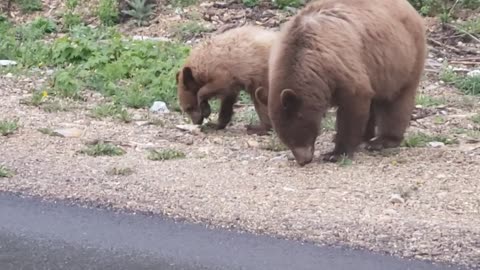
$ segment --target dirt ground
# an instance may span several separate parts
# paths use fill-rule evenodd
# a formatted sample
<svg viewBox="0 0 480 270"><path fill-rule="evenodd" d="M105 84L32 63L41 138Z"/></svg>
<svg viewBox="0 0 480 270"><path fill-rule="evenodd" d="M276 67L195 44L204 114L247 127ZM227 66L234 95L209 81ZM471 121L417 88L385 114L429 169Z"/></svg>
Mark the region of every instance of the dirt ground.
<svg viewBox="0 0 480 270"><path fill-rule="evenodd" d="M93 95L88 103L65 103L65 111L49 113L39 108L23 104L22 100L29 97L33 88L46 82L46 74L36 72L29 75L0 74L0 115L2 119L19 119L20 126L17 132L7 137L0 136L0 163L15 172L12 178L0 178L0 190L40 196L50 199L69 199L80 203L161 214L190 221L330 245L337 244L435 261L467 265L474 269L480 269L480 144L479 127L469 119L480 111L480 97L462 95L458 90L433 79L438 71L438 57L456 57L431 54L426 70L427 76L418 92L429 97L444 101L440 105L418 106L407 134L412 135L419 131L454 138L459 143L437 147L405 147L374 154L361 150L350 164L331 164L320 161L319 154L331 150L333 130L328 130L317 139L316 161L302 168L297 166L288 151L272 151L264 148L271 145L271 137L247 136L244 125L253 111L253 106L237 107L234 123L224 131L202 133L180 130L176 125L189 124L179 113L152 116L147 110L133 110L134 122L124 123L111 119L99 120L89 116L89 110L102 100ZM77 153L93 140L107 140L118 144L126 151L125 155L93 157ZM148 160L148 149L172 148L186 153L186 158L163 161ZM38 129L73 128L82 130L81 137L65 138L40 133ZM131 173L122 175L110 173L113 168L133 169ZM153 118L161 120L149 125L146 120Z"/></svg>

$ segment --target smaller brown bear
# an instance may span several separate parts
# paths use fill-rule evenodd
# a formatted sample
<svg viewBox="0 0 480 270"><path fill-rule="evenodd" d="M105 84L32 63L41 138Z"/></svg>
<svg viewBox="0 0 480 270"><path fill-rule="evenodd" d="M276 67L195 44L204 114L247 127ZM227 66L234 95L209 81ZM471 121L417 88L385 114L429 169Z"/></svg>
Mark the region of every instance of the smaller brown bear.
<svg viewBox="0 0 480 270"><path fill-rule="evenodd" d="M318 0L309 4L285 25L278 40L272 48L269 63L269 94L261 86L256 92L256 98L263 102L268 102L268 110L273 128L281 140L293 153L297 162L301 167L313 160L315 142L320 130L321 120L328 108L333 105L338 108L334 151L324 154L324 160L333 162L345 155L351 158L357 147L363 142L368 142L367 149L376 150L399 146L402 141L414 107L416 91L422 75L427 51L425 29L422 18L406 0ZM377 126L378 134L374 133Z"/></svg>
<svg viewBox="0 0 480 270"><path fill-rule="evenodd" d="M240 91L244 89L249 93L260 120L260 125L247 125L247 134L266 135L271 128L267 106L260 103L255 98L255 90L260 87L268 87L268 60L271 46L278 36L277 32L250 25L240 27L228 30L220 34L211 37L194 48L192 50L181 70L176 75L178 100L182 110L188 114L194 124L202 124L203 120L209 116L211 111L207 100L217 96L221 101L221 106L216 129L224 129L231 120L233 113L233 106L237 99Z"/></svg>

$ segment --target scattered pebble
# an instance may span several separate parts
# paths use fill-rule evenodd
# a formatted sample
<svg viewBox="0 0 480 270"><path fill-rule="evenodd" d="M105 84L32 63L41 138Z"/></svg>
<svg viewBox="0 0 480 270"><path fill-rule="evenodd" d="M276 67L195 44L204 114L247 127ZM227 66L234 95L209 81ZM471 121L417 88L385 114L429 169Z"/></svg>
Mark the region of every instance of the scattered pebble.
<svg viewBox="0 0 480 270"><path fill-rule="evenodd" d="M445 146L446 145L442 142L434 141L430 142L429 141L428 146L429 146L433 148L437 148Z"/></svg>
<svg viewBox="0 0 480 270"><path fill-rule="evenodd" d="M189 124L185 124L187 125L176 125L176 129L177 128L180 130L189 132L194 134L198 134L201 133L200 127L197 125Z"/></svg>
<svg viewBox="0 0 480 270"><path fill-rule="evenodd" d="M53 130L53 135L68 138L77 138L82 136L83 132L81 129L75 128L66 128L62 129L57 129Z"/></svg>
<svg viewBox="0 0 480 270"><path fill-rule="evenodd" d="M168 108L167 107L166 103L162 101L155 101L151 107L150 106L150 111L154 113L168 113L170 112Z"/></svg>
<svg viewBox="0 0 480 270"><path fill-rule="evenodd" d="M259 141L253 140L248 140L247 143L248 146L253 148L257 148L261 145L257 142Z"/></svg>
<svg viewBox="0 0 480 270"><path fill-rule="evenodd" d="M391 202L389 203L398 204L403 204L405 202L404 198L400 197L402 196L398 194L392 194L389 201Z"/></svg>

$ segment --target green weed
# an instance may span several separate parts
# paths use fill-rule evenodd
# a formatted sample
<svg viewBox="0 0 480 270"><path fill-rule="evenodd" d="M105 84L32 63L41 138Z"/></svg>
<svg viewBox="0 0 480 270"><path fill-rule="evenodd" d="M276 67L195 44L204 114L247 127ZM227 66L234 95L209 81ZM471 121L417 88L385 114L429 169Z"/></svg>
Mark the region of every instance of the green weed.
<svg viewBox="0 0 480 270"><path fill-rule="evenodd" d="M329 112L327 112L327 113L323 120L322 121L322 129L325 131L334 131L336 128L336 117L335 113Z"/></svg>
<svg viewBox="0 0 480 270"><path fill-rule="evenodd" d="M97 14L99 18L103 25L110 26L111 26L117 23L119 18L118 7L118 1L116 0L100 0L97 12Z"/></svg>
<svg viewBox="0 0 480 270"><path fill-rule="evenodd" d="M455 82L455 86L464 93L468 95L480 95L480 75L476 75L474 76L466 76L458 78Z"/></svg>
<svg viewBox="0 0 480 270"><path fill-rule="evenodd" d="M422 94L420 94L416 96L416 104L425 107L434 107L442 105L445 105L445 100L443 99L438 98Z"/></svg>
<svg viewBox="0 0 480 270"><path fill-rule="evenodd" d="M182 23L178 23L171 26L170 31L174 37L182 41L188 40L198 36L199 35L205 32L207 32L211 30L198 22L194 21L190 21L188 22Z"/></svg>
<svg viewBox="0 0 480 270"><path fill-rule="evenodd" d="M0 165L0 178L8 178L13 176L13 174L11 170L10 170L6 167L2 165Z"/></svg>
<svg viewBox="0 0 480 270"><path fill-rule="evenodd" d="M7 136L13 134L18 128L18 120L12 120L14 121L6 120L0 120L0 134L3 136Z"/></svg>
<svg viewBox="0 0 480 270"><path fill-rule="evenodd" d="M90 145L86 148L79 151L80 153L95 157L100 156L119 156L125 154L125 151L121 148L117 146L110 143L102 143L100 142L93 145Z"/></svg>
<svg viewBox="0 0 480 270"><path fill-rule="evenodd" d="M268 140L266 145L263 145L263 149L276 152L285 151L289 149L278 139L277 135L273 132L271 132L271 134Z"/></svg>
<svg viewBox="0 0 480 270"><path fill-rule="evenodd" d="M441 142L445 144L446 145L459 143L454 139L450 139L449 137L442 135L438 135L432 136L421 132L417 132L406 137L402 143L403 146L411 148L416 147L424 147L430 142Z"/></svg>
<svg viewBox="0 0 480 270"><path fill-rule="evenodd" d="M277 7L279 8L292 7L299 7L305 3L301 0L272 0L273 4Z"/></svg>
<svg viewBox="0 0 480 270"><path fill-rule="evenodd" d="M123 168L114 167L106 171L106 174L111 175L122 176L126 176L130 175L134 173L134 170L131 168L127 167Z"/></svg>
<svg viewBox="0 0 480 270"><path fill-rule="evenodd" d="M480 113L477 113L477 114L471 117L472 122L474 122L476 124L480 125Z"/></svg>
<svg viewBox="0 0 480 270"><path fill-rule="evenodd" d="M148 4L148 0L131 0L133 1L126 0L126 1L130 7L130 9L128 10L124 10L121 12L132 17L137 25L138 26L143 26L148 24L148 21L150 17L154 14L154 9L155 5L153 4Z"/></svg>
<svg viewBox="0 0 480 270"><path fill-rule="evenodd" d="M242 0L242 3L247 7L254 7L258 5L259 1L260 0Z"/></svg>
<svg viewBox="0 0 480 270"><path fill-rule="evenodd" d="M18 0L18 4L19 4L22 11L22 12L27 13L29 13L42 10L42 1L40 0Z"/></svg>
<svg viewBox="0 0 480 270"><path fill-rule="evenodd" d="M340 167L344 167L349 166L353 164L353 161L345 155L343 155L337 162L337 163Z"/></svg>
<svg viewBox="0 0 480 270"><path fill-rule="evenodd" d="M131 117L127 110L124 109L117 105L113 104L102 104L92 109L90 115L91 116L95 118L101 119L102 118L110 117L118 119L126 123L128 123L132 121Z"/></svg>
<svg viewBox="0 0 480 270"><path fill-rule="evenodd" d="M194 5L198 3L198 0L169 0L169 3L173 5L173 6L180 7L185 7Z"/></svg>
<svg viewBox="0 0 480 270"><path fill-rule="evenodd" d="M158 151L153 149L149 151L148 159L156 161L163 161L168 160L185 158L186 157L185 153L182 152L178 150L172 149L166 149Z"/></svg>

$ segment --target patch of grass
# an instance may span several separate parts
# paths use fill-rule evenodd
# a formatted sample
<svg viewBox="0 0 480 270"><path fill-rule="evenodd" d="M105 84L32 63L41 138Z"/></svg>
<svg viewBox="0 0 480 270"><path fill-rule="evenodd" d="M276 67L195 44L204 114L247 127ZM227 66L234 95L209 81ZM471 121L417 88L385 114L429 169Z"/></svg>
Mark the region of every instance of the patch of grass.
<svg viewBox="0 0 480 270"><path fill-rule="evenodd" d="M22 12L27 13L31 13L37 11L41 11L42 9L42 1L40 0L17 0L18 3Z"/></svg>
<svg viewBox="0 0 480 270"><path fill-rule="evenodd" d="M38 128L40 129L36 129L43 134L51 136L55 136L55 132L52 129L48 128Z"/></svg>
<svg viewBox="0 0 480 270"><path fill-rule="evenodd" d="M466 33L476 36L480 35L480 18L474 18L476 19L468 20L457 26L460 28L460 31Z"/></svg>
<svg viewBox="0 0 480 270"><path fill-rule="evenodd" d="M106 174L111 175L122 176L126 176L130 175L134 173L134 171L132 168L126 167L122 168L114 167L106 171Z"/></svg>
<svg viewBox="0 0 480 270"><path fill-rule="evenodd" d="M21 68L26 70L31 67L43 67L56 70L45 89L49 96L79 100L84 100L83 93L85 89L97 91L113 100L118 105L136 108L147 108L155 101L160 100L166 102L172 110L177 105L175 75L191 49L187 46L174 42L142 41L124 37L114 28L104 27L92 28L84 26L71 27L66 35L47 43L41 40L17 41L15 37L15 28L9 24L3 29L0 22L0 35L3 39L0 43L0 59L15 59ZM45 101L41 91L35 92L31 103L37 106Z"/></svg>
<svg viewBox="0 0 480 270"><path fill-rule="evenodd" d="M272 0L273 4L277 7L282 9L286 7L299 7L303 5L304 3L304 1L300 0Z"/></svg>
<svg viewBox="0 0 480 270"><path fill-rule="evenodd" d="M176 159L181 159L186 157L185 153L182 152L178 150L172 149L166 149L160 150L158 151L153 149L149 151L149 155L146 157L150 160L157 161L162 161Z"/></svg>
<svg viewBox="0 0 480 270"><path fill-rule="evenodd" d="M437 107L435 106L445 105L445 100L443 99L438 98L422 94L420 94L416 96L416 103L417 105L421 105L423 107Z"/></svg>
<svg viewBox="0 0 480 270"><path fill-rule="evenodd" d="M189 22L173 24L170 29L171 34L172 33L173 37L178 39L184 41L194 38L205 32L209 32L211 30L199 22L193 21L189 21Z"/></svg>
<svg viewBox="0 0 480 270"><path fill-rule="evenodd" d="M80 153L95 157L100 156L119 156L125 154L125 151L121 148L117 146L110 143L104 143L100 142L93 145L90 145L86 148L79 151Z"/></svg>
<svg viewBox="0 0 480 270"><path fill-rule="evenodd" d="M446 123L446 121L445 117L439 116L435 116L434 120L434 124L441 125Z"/></svg>
<svg viewBox="0 0 480 270"><path fill-rule="evenodd" d="M124 109L120 106L113 104L102 104L92 109L90 113L90 116L99 119L109 117L115 118L120 120L123 122L128 123L132 121L131 115L130 115L126 109Z"/></svg>
<svg viewBox="0 0 480 270"><path fill-rule="evenodd" d="M194 5L198 3L198 0L169 0L169 2L172 6L181 7L186 7Z"/></svg>
<svg viewBox="0 0 480 270"><path fill-rule="evenodd" d="M289 150L288 149L278 138L276 134L273 132L271 132L271 134L268 140L266 145L263 145L263 149L276 152L285 151Z"/></svg>
<svg viewBox="0 0 480 270"><path fill-rule="evenodd" d="M259 0L242 0L242 3L247 7L254 7L258 5L259 4Z"/></svg>
<svg viewBox="0 0 480 270"><path fill-rule="evenodd" d="M51 102L47 102L43 103L40 107L46 112L49 113L60 112L64 112L69 110L70 109L58 101L49 101Z"/></svg>
<svg viewBox="0 0 480 270"><path fill-rule="evenodd" d="M126 1L130 7L130 9L128 10L124 10L121 12L132 17L137 25L138 26L143 26L148 24L148 21L150 17L154 14L154 9L155 5L153 4L149 4L147 0L126 0Z"/></svg>
<svg viewBox="0 0 480 270"><path fill-rule="evenodd" d="M98 7L97 14L102 24L106 26L110 26L114 25L118 22L119 18L118 5L118 1L116 0L100 0L99 3Z"/></svg>
<svg viewBox="0 0 480 270"><path fill-rule="evenodd" d="M426 134L421 132L417 132L406 137L402 143L402 146L411 148L418 147L425 147L430 142L441 142L445 144L446 145L455 144L459 142L455 140L443 135L436 135L434 136Z"/></svg>
<svg viewBox="0 0 480 270"><path fill-rule="evenodd" d="M8 178L13 176L13 172L6 167L2 165L0 165L0 178Z"/></svg>
<svg viewBox="0 0 480 270"><path fill-rule="evenodd" d="M345 155L343 155L337 162L337 163L340 167L344 167L349 166L353 164L353 161L350 159Z"/></svg>
<svg viewBox="0 0 480 270"><path fill-rule="evenodd" d="M326 115L322 121L322 129L325 131L335 131L336 127L336 117L335 113L329 112L327 112Z"/></svg>
<svg viewBox="0 0 480 270"><path fill-rule="evenodd" d="M480 95L480 78L479 74L474 76L466 76L458 78L455 82L455 86L464 93L468 95Z"/></svg>
<svg viewBox="0 0 480 270"><path fill-rule="evenodd" d="M476 124L480 125L480 113L477 113L477 114L471 117L472 122L474 122Z"/></svg>
<svg viewBox="0 0 480 270"><path fill-rule="evenodd" d="M13 134L18 128L18 120L11 120L13 121L7 120L1 120L0 123L0 134L3 136L7 136Z"/></svg>
<svg viewBox="0 0 480 270"><path fill-rule="evenodd" d="M446 83L451 83L455 82L458 76L453 70L452 68L448 67L446 63L445 63L439 74L439 79Z"/></svg>

